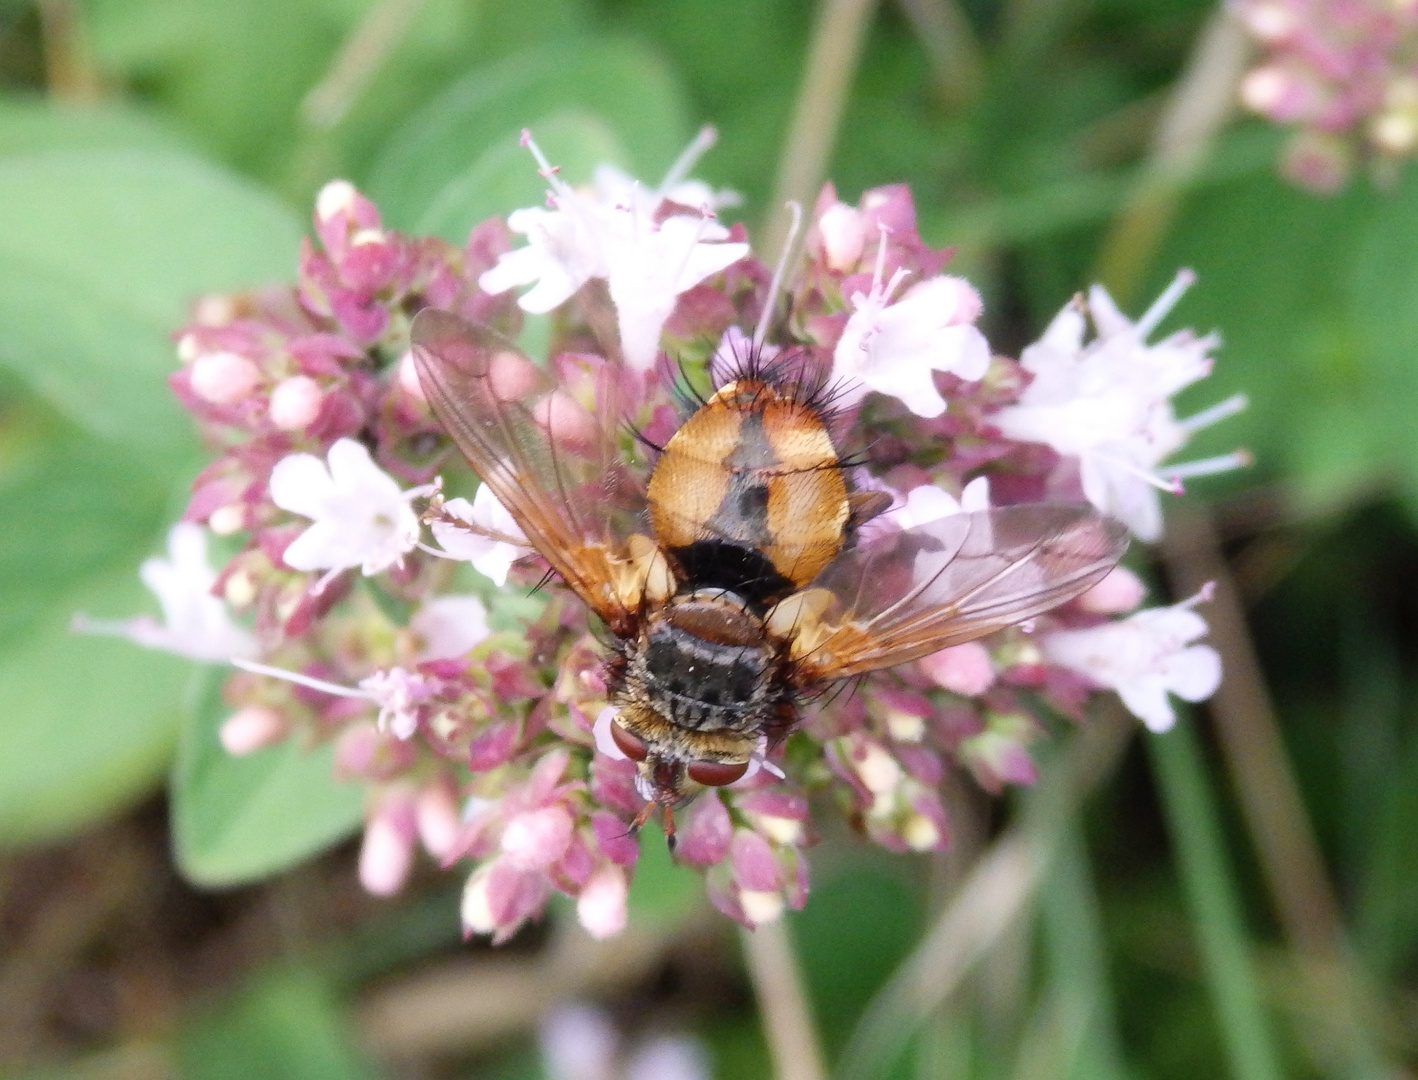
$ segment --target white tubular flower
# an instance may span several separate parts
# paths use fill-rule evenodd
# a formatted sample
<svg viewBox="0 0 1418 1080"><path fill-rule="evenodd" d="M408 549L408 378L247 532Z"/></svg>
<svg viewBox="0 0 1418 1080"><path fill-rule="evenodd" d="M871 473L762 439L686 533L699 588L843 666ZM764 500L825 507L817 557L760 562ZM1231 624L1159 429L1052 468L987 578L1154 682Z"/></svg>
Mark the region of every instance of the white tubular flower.
<svg viewBox="0 0 1418 1080"><path fill-rule="evenodd" d="M363 679L354 688L304 675L300 673L234 657L232 663L243 670L279 679L334 696L362 699L375 705L378 709L377 726L382 731L389 731L401 740L408 740L418 728L418 709L438 691L438 682L417 672L412 672L397 666L377 671Z"/></svg>
<svg viewBox="0 0 1418 1080"><path fill-rule="evenodd" d="M832 377L846 384L844 404L855 404L870 390L900 399L916 416L937 417L946 411L946 402L934 385L932 371L948 372L970 382L983 378L992 356L984 335L972 324L982 311L979 296L968 282L958 277L940 276L915 284L894 304L892 298L908 273L900 269L887 281L883 281L886 237L883 232L870 293L851 296L853 311L834 350Z"/></svg>
<svg viewBox="0 0 1418 1080"><path fill-rule="evenodd" d="M269 484L271 498L278 507L311 519L315 522L290 544L283 555L286 564L297 570L328 570L326 578L358 565L366 575L375 574L396 563L418 543L420 525L409 501L432 490L429 486L402 491L396 482L373 463L367 449L359 442L344 437L330 448L327 463L308 453L289 454L275 465Z"/></svg>
<svg viewBox="0 0 1418 1080"><path fill-rule="evenodd" d="M624 174L602 170L598 176L600 191L574 191L560 179L527 133L523 137L548 181L550 210L531 208L515 211L508 219L510 228L527 236L529 246L501 255L498 263L479 278L479 287L496 295L518 285L536 283L517 303L528 312L546 312L562 303L591 278L605 278L616 309L625 363L641 372L654 365L661 331L680 294L748 254L748 244L726 242L728 231L712 221L712 206L723 197L682 178L695 159L712 141L712 134L701 133L658 190L646 194ZM696 199L697 214L676 214L656 222L656 211L665 200Z"/></svg>
<svg viewBox="0 0 1418 1080"><path fill-rule="evenodd" d="M151 558L141 563L140 578L156 596L163 611L162 622L145 615L122 621L97 620L77 614L72 625L77 632L122 636L140 645L204 661L225 661L235 656L248 657L257 654L256 638L233 620L224 601L211 593L217 577L208 560L206 531L199 525L181 521L170 529L167 540L168 559Z"/></svg>
<svg viewBox="0 0 1418 1080"><path fill-rule="evenodd" d="M466 523L471 528L464 528L446 521L434 521L430 529L447 556L470 563L475 569L500 587L505 584L512 563L527 554L528 547L496 539L477 530L486 530L506 537L526 540L519 526L486 484L479 487L472 502L461 498L448 501L443 508L446 514Z"/></svg>
<svg viewBox="0 0 1418 1080"><path fill-rule="evenodd" d="M1209 585L1192 598L1169 607L1147 609L1122 620L1086 629L1055 631L1041 636L1037 644L1048 662L1076 671L1099 685L1116 691L1126 707L1156 733L1168 730L1175 723L1175 714L1168 697L1169 692L1191 703L1207 699L1218 688L1222 672L1220 654L1211 646L1191 644L1208 632L1207 624L1192 608L1210 598L1213 588Z"/></svg>
<svg viewBox="0 0 1418 1080"><path fill-rule="evenodd" d="M957 514L981 511L989 508L989 485L987 477L978 477L964 487L959 500L942 489L932 484L919 485L906 494L902 504L883 513L880 517L904 530Z"/></svg>
<svg viewBox="0 0 1418 1080"><path fill-rule="evenodd" d="M1182 478L1224 471L1249 463L1244 451L1172 467L1160 467L1163 461L1187 442L1193 433L1246 407L1245 397L1235 396L1192 418L1177 420L1169 398L1173 394L1210 373L1213 362L1208 354L1220 343L1215 335L1200 337L1183 330L1152 346L1145 340L1190 285L1195 276L1184 270L1136 324L1125 318L1102 287L1091 289L1088 305L1097 336L1085 344L1086 323L1082 311L1072 302L1053 320L1039 341L1024 350L1020 364L1034 376L1015 404L1000 411L993 420L1006 437L1048 445L1061 455L1078 458L1083 494L1094 507L1123 521L1141 539L1151 541L1160 537L1163 522L1158 491L1180 493Z"/></svg>
<svg viewBox="0 0 1418 1080"><path fill-rule="evenodd" d="M463 594L441 596L425 602L409 620L409 628L420 642L416 659L420 662L461 657L488 637L487 614L484 606L477 596Z"/></svg>
<svg viewBox="0 0 1418 1080"><path fill-rule="evenodd" d="M571 193L552 210L535 207L516 210L507 219L510 230L527 236L527 246L501 255L497 264L479 277L479 287L485 292L496 295L516 286L536 283L534 287L520 297L518 303L523 310L535 314L545 313L561 305L591 278L606 276L605 261L591 225L591 213L572 213L566 208L578 198Z"/></svg>

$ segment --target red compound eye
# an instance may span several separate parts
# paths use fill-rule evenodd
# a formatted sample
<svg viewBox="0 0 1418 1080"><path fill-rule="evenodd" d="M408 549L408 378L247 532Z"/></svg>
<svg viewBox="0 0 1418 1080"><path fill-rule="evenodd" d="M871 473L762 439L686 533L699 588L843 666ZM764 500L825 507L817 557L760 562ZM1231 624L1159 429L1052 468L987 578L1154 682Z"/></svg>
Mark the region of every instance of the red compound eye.
<svg viewBox="0 0 1418 1080"><path fill-rule="evenodd" d="M708 786L725 786L733 783L742 777L748 769L749 762L725 763L703 760L690 762L687 768L688 777L697 783Z"/></svg>
<svg viewBox="0 0 1418 1080"><path fill-rule="evenodd" d="M636 762L644 762L648 755L648 747L644 741L623 727L618 720L612 720L610 724L610 732L612 739L620 750L630 759Z"/></svg>

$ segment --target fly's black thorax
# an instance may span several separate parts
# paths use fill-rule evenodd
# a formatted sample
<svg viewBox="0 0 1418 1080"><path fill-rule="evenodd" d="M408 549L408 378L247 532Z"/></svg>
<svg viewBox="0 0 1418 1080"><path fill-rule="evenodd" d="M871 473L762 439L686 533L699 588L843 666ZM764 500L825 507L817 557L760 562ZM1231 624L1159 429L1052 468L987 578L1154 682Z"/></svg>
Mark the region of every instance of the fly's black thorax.
<svg viewBox="0 0 1418 1080"><path fill-rule="evenodd" d="M627 683L635 687L643 701L671 723L688 731L756 733L772 718L778 700L777 653L764 634L761 621L741 597L720 589L702 589L673 598L648 624L628 658Z"/></svg>

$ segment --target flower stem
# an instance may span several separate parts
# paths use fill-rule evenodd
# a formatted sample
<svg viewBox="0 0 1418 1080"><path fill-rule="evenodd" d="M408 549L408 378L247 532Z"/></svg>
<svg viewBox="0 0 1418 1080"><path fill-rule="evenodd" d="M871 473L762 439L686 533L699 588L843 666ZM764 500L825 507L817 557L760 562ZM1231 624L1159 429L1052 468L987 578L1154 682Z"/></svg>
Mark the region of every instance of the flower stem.
<svg viewBox="0 0 1418 1080"><path fill-rule="evenodd" d="M399 43L425 0L382 0L370 8L340 48L324 78L310 90L301 104L301 116L307 124L318 130L327 130L336 126L345 117Z"/></svg>
<svg viewBox="0 0 1418 1080"><path fill-rule="evenodd" d="M808 1000L787 928L782 919L759 926L756 930L741 930L741 939L750 977L754 987L777 1080L825 1080L826 1074Z"/></svg>
<svg viewBox="0 0 1418 1080"><path fill-rule="evenodd" d="M1204 25L1185 67L1166 102L1147 162L1133 192L1115 217L1100 250L1095 274L1124 308L1141 286L1148 268L1175 215L1182 193L1209 157L1216 137L1233 111L1237 87L1250 51L1244 32L1229 12L1220 7Z"/></svg>
<svg viewBox="0 0 1418 1080"><path fill-rule="evenodd" d="M1245 618L1211 521L1203 508L1179 504L1169 516L1164 552L1173 589L1181 594L1203 581L1216 582L1208 613L1212 639L1225 658L1226 676L1210 704L1222 755L1273 904L1314 1004L1313 1015L1325 1018L1324 1041L1330 1055L1344 1060L1349 1076L1394 1075L1381 1064L1372 1028L1371 992L1355 962L1320 848L1283 745L1272 704L1246 627Z"/></svg>
<svg viewBox="0 0 1418 1080"><path fill-rule="evenodd" d="M955 0L898 0L898 4L918 37L930 63L937 93L946 106L958 106L977 96L983 81L983 70L980 46L968 17Z"/></svg>
<svg viewBox="0 0 1418 1080"><path fill-rule="evenodd" d="M1262 1011L1239 904L1224 851L1213 792L1209 791L1195 733L1185 717L1172 731L1146 740L1198 941L1205 972L1216 1007L1232 1076L1237 1080L1277 1080L1281 1077L1270 1030Z"/></svg>
<svg viewBox="0 0 1418 1080"><path fill-rule="evenodd" d="M758 250L772 252L782 248L787 227L779 208L791 201L812 207L829 163L849 91L856 72L876 0L823 0L809 47L806 66L787 139L780 159L773 197L768 203L769 215L762 230L765 238Z"/></svg>
<svg viewBox="0 0 1418 1080"><path fill-rule="evenodd" d="M941 1005L1003 937L1035 893L1059 845L1062 830L1084 798L1111 771L1134 728L1132 720L1116 709L1099 717L1074 739L1064 757L1048 770L1030 799L1022 821L1012 826L977 862L955 896L911 955L901 965L864 1012L843 1053L837 1074L843 1080L860 1080L889 1074L913 1031Z"/></svg>

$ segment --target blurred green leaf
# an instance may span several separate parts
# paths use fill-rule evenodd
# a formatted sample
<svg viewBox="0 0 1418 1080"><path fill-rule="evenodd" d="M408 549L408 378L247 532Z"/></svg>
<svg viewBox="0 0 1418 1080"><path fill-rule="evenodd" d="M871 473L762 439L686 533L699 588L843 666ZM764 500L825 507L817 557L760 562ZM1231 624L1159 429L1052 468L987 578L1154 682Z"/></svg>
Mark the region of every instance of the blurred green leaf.
<svg viewBox="0 0 1418 1080"><path fill-rule="evenodd" d="M205 886L227 886L257 880L293 866L350 835L362 821L364 801L363 785L338 783L333 776L333 748L328 744L306 751L294 739L240 758L227 754L218 740L219 725L230 711L222 701L221 690L227 671L210 669L184 722L171 784L172 821L176 859L187 879Z"/></svg>
<svg viewBox="0 0 1418 1080"><path fill-rule="evenodd" d="M861 865L814 884L806 908L789 916L822 1041L829 1054L841 1050L866 1005L910 951L921 930L922 919L920 900L899 876L907 868L890 866L869 855Z"/></svg>
<svg viewBox="0 0 1418 1080"><path fill-rule="evenodd" d="M183 149L184 141L155 113L117 106L69 107L37 101L0 100L0 157L10 157L61 149L131 149L170 151Z"/></svg>
<svg viewBox="0 0 1418 1080"><path fill-rule="evenodd" d="M0 759L0 843L8 845L52 838L110 812L152 787L169 763L177 735L181 693L191 671L188 661L140 648L126 641L73 634L68 627L72 613L81 605L100 612L136 612L148 604L134 568L104 576L51 603L37 631L0 655L0 737L6 748Z"/></svg>
<svg viewBox="0 0 1418 1080"><path fill-rule="evenodd" d="M1372 213L1357 231L1347 298L1360 338L1357 361L1346 374L1363 379L1371 389L1367 421L1381 425L1391 452L1400 469L1412 513L1418 514L1418 434L1412 419L1418 403L1418 295L1418 246L1413 242L1418 229L1418 176L1410 169L1395 189L1377 200Z"/></svg>
<svg viewBox="0 0 1418 1080"><path fill-rule="evenodd" d="M283 171L295 141L298 107L303 97L321 78L340 43L359 17L362 5L334 4L313 0L225 0L217 5L200 0L92 0L86 6L89 32L100 66L121 79L138 83L149 98L160 103L193 137L230 164L266 177Z"/></svg>
<svg viewBox="0 0 1418 1080"><path fill-rule="evenodd" d="M381 1074L359 1049L356 1029L326 979L310 968L292 967L271 972L249 989L211 1009L179 1034L178 1055L183 1080L364 1080Z"/></svg>
<svg viewBox="0 0 1418 1080"><path fill-rule="evenodd" d="M16 448L12 458L0 468L0 519L6 523L0 534L0 594L7 600L0 608L0 649L8 648L54 613L61 602L87 601L81 583L89 577L128 574L136 584L137 564L154 546L163 529L168 499L168 484L103 443L83 439L55 424L19 412L0 419L0 426L14 427L27 420L36 425L29 442Z"/></svg>
<svg viewBox="0 0 1418 1080"><path fill-rule="evenodd" d="M0 361L76 422L103 436L171 456L194 446L191 422L172 398L164 380L174 366L170 333L184 321L187 305L201 293L293 276L301 231L297 218L269 195L195 158L170 152L73 150L16 158L0 163Z"/></svg>
<svg viewBox="0 0 1418 1080"><path fill-rule="evenodd" d="M657 53L632 40L584 40L515 57L464 78L414 114L397 132L373 169L366 186L394 227L411 227L431 211L441 192L488 152L516 142L521 130L537 120L571 108L601 117L623 146L630 170L649 183L656 183L688 140L690 127L684 95ZM526 170L535 177L535 165L528 156Z"/></svg>
<svg viewBox="0 0 1418 1080"><path fill-rule="evenodd" d="M628 897L630 920L647 919L672 924L704 900L704 883L699 873L675 861L662 837L655 834L654 829L648 829L640 836L640 853Z"/></svg>
<svg viewBox="0 0 1418 1080"><path fill-rule="evenodd" d="M455 243L464 243L472 227L489 217L542 203L546 185L534 168L528 168L529 156L518 140L509 138L488 148L466 170L449 180L438 192L414 229L416 233L437 235ZM595 165L605 162L624 165L625 155L615 134L600 117L576 108L554 113L531 124L540 145L573 184L590 179Z"/></svg>
<svg viewBox="0 0 1418 1080"><path fill-rule="evenodd" d="M1263 472L1296 477L1311 499L1335 501L1349 497L1332 486L1340 480L1354 488L1369 481L1385 463L1374 449L1393 435L1383 418L1382 400L1393 390L1367 377L1362 342L1347 323L1343 268L1352 257L1354 232L1372 212L1374 193L1361 187L1325 200L1293 189L1268 174L1223 184L1193 195L1155 265L1155 280L1140 294L1151 299L1181 266L1194 268L1199 278L1160 332L1183 326L1221 333L1215 374L1183 394L1178 411L1182 416L1239 391L1250 397L1249 410L1202 433L1182 457L1199 457L1244 445L1252 449ZM1373 414L1363 435L1335 430L1335 415ZM1214 491L1256 482L1250 474L1197 482L1197 491Z"/></svg>

